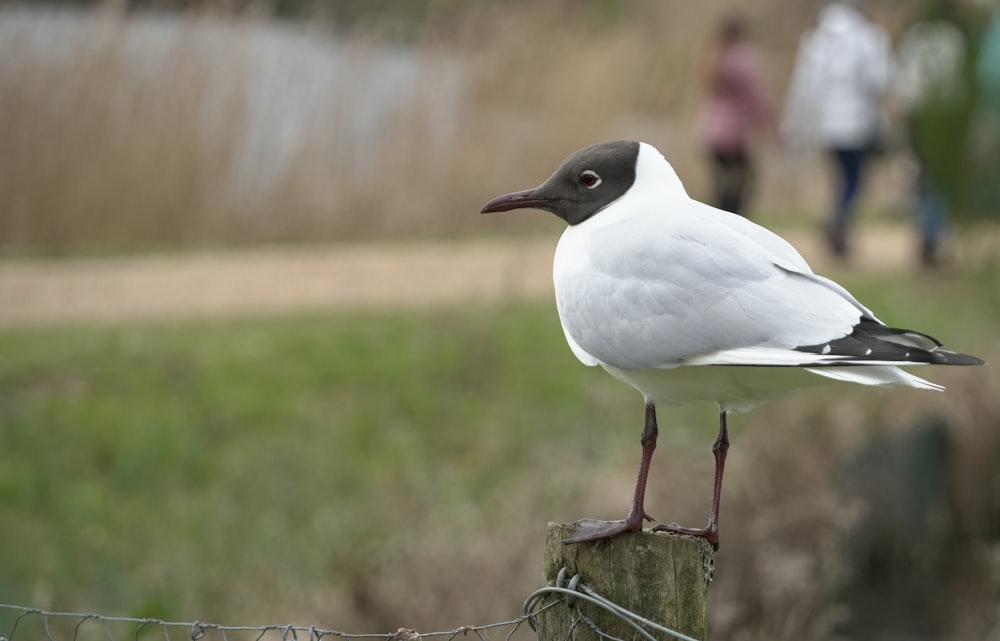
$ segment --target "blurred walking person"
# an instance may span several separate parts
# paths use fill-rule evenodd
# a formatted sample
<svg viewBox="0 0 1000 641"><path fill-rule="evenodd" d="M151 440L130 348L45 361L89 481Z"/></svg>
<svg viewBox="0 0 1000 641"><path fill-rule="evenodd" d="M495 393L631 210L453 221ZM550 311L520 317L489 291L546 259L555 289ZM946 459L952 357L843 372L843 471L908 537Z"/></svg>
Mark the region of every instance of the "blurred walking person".
<svg viewBox="0 0 1000 641"><path fill-rule="evenodd" d="M804 35L800 43L790 84L782 126L785 141L795 147L818 146L828 152L837 188L825 232L830 248L837 257L846 258L849 253L848 231L857 205L869 155L881 144L884 132L881 103L889 87L892 70L892 51L889 39L882 27L868 19L861 7L861 0L850 2L830 2L820 10L815 28Z"/></svg>
<svg viewBox="0 0 1000 641"><path fill-rule="evenodd" d="M742 16L734 14L723 19L719 26L716 48L709 61L707 76L707 96L699 117L701 135L708 152L712 173L714 203L718 208L746 216L746 206L755 182L755 169L750 147L751 134L756 130L775 131L773 109L768 99L758 57L747 36L747 24Z"/></svg>

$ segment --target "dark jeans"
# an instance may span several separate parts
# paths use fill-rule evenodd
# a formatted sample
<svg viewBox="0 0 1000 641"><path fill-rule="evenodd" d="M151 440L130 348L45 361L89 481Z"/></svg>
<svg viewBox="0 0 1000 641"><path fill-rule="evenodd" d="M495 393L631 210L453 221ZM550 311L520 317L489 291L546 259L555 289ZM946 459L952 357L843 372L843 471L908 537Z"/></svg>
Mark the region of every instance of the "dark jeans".
<svg viewBox="0 0 1000 641"><path fill-rule="evenodd" d="M830 220L827 229L828 239L832 249L837 256L844 257L848 254L847 234L850 222L855 210L858 196L860 192L867 153L863 148L836 148L831 150L832 163L839 183L839 187Z"/></svg>
<svg viewBox="0 0 1000 641"><path fill-rule="evenodd" d="M922 263L926 266L934 266L938 263L940 251L945 231L948 207L946 197L927 175L925 170L921 169L916 182L916 190L917 199L915 211L921 234L920 256Z"/></svg>
<svg viewBox="0 0 1000 641"><path fill-rule="evenodd" d="M745 149L738 149L726 150L715 149L710 152L713 172L714 204L720 209L742 215L753 184L754 174L752 161Z"/></svg>

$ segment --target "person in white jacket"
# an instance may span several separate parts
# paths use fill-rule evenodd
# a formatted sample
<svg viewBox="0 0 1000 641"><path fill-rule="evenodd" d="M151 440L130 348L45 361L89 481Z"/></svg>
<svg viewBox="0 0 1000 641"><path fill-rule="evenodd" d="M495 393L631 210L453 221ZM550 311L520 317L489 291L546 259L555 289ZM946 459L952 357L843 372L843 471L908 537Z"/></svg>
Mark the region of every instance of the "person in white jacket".
<svg viewBox="0 0 1000 641"><path fill-rule="evenodd" d="M819 147L829 152L839 186L826 228L826 236L832 250L839 258L848 256L848 229L861 187L866 158L878 140L881 126L881 100L889 88L893 56L890 42L885 30L867 18L859 6L860 0L852 2L830 2L820 10L816 26L801 39L791 80L782 125L782 135L788 145L799 148Z"/></svg>

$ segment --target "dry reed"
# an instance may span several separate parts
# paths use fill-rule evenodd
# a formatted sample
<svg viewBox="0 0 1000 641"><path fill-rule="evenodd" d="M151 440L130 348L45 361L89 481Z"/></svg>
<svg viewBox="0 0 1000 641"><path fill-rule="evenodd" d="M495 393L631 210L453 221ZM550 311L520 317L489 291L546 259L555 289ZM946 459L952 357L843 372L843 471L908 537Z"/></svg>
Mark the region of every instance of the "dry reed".
<svg viewBox="0 0 1000 641"><path fill-rule="evenodd" d="M0 246L7 251L157 244L186 244L338 240L377 236L444 235L494 229L496 223L473 215L484 200L500 190L529 185L544 177L568 152L601 139L632 137L656 143L671 159L694 195L704 193L702 161L693 124L700 95L701 70L715 19L740 3L718 1L694 5L679 2L641 4L607 26L591 14L574 14L567 3L544 8L489 4L404 47L385 42L386 25L370 24L365 31L341 34L313 25L197 15L120 14L37 9L4 9L0 27L0 115L9 134L0 141ZM789 9L777 0L761 4L753 16L778 103L798 35L807 20L807 10ZM758 203L786 210L820 208L825 195L815 167L803 170L778 161L771 150Z"/></svg>

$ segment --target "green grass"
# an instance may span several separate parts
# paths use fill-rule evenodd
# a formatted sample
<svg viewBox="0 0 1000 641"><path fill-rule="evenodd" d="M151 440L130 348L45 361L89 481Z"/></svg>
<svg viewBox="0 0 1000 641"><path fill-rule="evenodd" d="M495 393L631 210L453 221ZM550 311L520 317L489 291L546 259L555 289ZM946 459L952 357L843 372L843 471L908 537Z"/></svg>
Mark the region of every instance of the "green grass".
<svg viewBox="0 0 1000 641"><path fill-rule="evenodd" d="M519 600L537 586L544 522L588 516L614 517L627 506L642 410L637 394L596 370L580 366L566 348L551 301L537 303L391 314L337 313L246 320L0 331L0 602L73 610L249 624L295 620L358 631L388 631L401 625L445 627L515 616ZM850 277L846 283L889 322L905 323L938 336L956 348L1000 359L996 330L1000 291L995 273L962 276L968 285L956 288L954 278ZM810 425L814 433L792 427L796 417L821 417L815 395L772 405L734 421L734 480L726 495L743 512L787 489L790 451L837 441L828 427ZM693 502L699 516L706 502L713 424L711 407L662 411L661 424L705 427L663 430L655 475L657 513ZM895 393L860 390L848 393L869 416L880 416ZM676 476L691 468L699 475L682 497ZM941 372L946 382L970 380L966 372ZM985 368L981 374L995 391L997 376ZM764 471L740 456L771 462ZM930 396L926 403L946 403L947 396ZM0 634L10 626L0 615Z"/></svg>
<svg viewBox="0 0 1000 641"><path fill-rule="evenodd" d="M527 475L540 434L549 442L572 437L579 422L630 396L625 388L595 399L585 393L595 374L576 365L565 347L551 305L533 307L399 315L338 315L167 326L0 332L0 422L3 426L0 477L6 544L0 554L0 601L26 603L38 600L75 607L131 611L153 600L170 612L232 610L231 590L273 581L303 586L350 574L375 530L411 526L397 518L461 520L463 507L494 501L510 479ZM592 451L599 449L603 433L592 430Z"/></svg>

